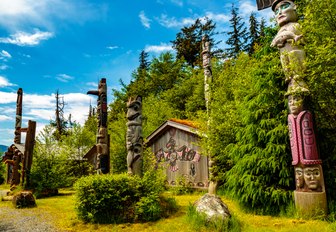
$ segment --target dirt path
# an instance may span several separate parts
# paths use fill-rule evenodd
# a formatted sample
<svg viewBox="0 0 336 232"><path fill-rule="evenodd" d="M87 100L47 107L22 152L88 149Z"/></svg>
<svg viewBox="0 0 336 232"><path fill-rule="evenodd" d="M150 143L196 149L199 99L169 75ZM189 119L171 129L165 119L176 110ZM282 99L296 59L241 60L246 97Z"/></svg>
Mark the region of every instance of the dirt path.
<svg viewBox="0 0 336 232"><path fill-rule="evenodd" d="M0 231L13 232L58 232L59 230L53 226L50 222L52 215L45 212L41 212L38 208L34 208L34 210L28 209L16 209L10 204L0 207ZM0 190L0 197L5 196L5 191Z"/></svg>

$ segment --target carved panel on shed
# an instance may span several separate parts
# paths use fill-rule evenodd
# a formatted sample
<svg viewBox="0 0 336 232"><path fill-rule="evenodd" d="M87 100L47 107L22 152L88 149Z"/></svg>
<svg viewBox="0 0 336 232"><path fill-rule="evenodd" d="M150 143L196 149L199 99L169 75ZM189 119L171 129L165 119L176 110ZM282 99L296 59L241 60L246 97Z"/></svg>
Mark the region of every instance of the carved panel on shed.
<svg viewBox="0 0 336 232"><path fill-rule="evenodd" d="M155 155L158 162L166 168L167 181L171 185L176 185L176 183L181 177L186 180L189 185L196 188L208 187L208 157L200 155L200 149L197 145L198 141L198 137L194 134L175 128L171 128L152 144L152 150L155 151Z"/></svg>

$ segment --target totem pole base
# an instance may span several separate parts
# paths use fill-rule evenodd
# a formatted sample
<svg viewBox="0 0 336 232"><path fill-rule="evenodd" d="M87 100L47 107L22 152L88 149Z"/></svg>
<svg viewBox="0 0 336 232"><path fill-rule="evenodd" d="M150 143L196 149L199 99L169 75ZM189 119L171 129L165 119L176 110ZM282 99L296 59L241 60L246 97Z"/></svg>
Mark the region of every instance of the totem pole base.
<svg viewBox="0 0 336 232"><path fill-rule="evenodd" d="M295 206L300 216L307 218L323 217L327 215L327 204L326 193L324 192L306 192L294 191Z"/></svg>

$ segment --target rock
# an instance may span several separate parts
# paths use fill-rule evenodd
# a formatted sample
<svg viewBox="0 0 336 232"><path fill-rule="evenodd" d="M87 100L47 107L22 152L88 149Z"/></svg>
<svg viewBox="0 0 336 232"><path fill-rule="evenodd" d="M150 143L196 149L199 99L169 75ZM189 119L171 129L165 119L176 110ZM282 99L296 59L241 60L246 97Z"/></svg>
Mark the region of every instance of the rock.
<svg viewBox="0 0 336 232"><path fill-rule="evenodd" d="M231 215L226 204L217 196L216 195L207 193L194 203L195 209L196 207L196 212L201 213L205 213L207 217L207 220L221 219L223 220L231 217Z"/></svg>
<svg viewBox="0 0 336 232"><path fill-rule="evenodd" d="M36 202L34 197L32 193L33 192L27 191L23 191L14 195L12 202L16 208L21 208L34 207L36 206Z"/></svg>

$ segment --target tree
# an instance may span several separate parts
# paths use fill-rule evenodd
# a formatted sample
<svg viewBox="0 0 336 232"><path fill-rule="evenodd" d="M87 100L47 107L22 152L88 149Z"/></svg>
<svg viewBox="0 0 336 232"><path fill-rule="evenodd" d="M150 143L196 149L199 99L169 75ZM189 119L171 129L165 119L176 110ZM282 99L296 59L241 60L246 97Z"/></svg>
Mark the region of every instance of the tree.
<svg viewBox="0 0 336 232"><path fill-rule="evenodd" d="M142 70L148 70L150 63L148 60L148 53L144 50L142 50L139 57L139 68L137 69Z"/></svg>
<svg viewBox="0 0 336 232"><path fill-rule="evenodd" d="M68 122L64 117L64 108L65 104L64 101L64 97L63 97L59 95L59 91L57 89L55 97L56 99L55 119L55 121L51 121L50 124L56 128L55 132L54 133L55 138L59 141L62 136L62 135L66 134L66 130ZM70 118L71 120L71 115Z"/></svg>
<svg viewBox="0 0 336 232"><path fill-rule="evenodd" d="M248 50L247 49L247 30L245 26L245 24L242 20L242 19L238 14L238 8L234 7L234 5L232 5L231 14L232 16L230 20L230 26L232 29L232 31L228 32L229 37L227 41L226 42L230 47L226 49L228 57L232 58L236 58L240 52Z"/></svg>
<svg viewBox="0 0 336 232"><path fill-rule="evenodd" d="M180 32L176 35L176 39L172 41L173 47L176 51L177 55L177 59L184 59L190 67L200 66L202 48L201 44L203 35L207 35L213 48L220 42L215 42L213 36L219 33L215 31L216 25L211 19L205 18L204 22L203 24L201 19L197 19L192 25L183 27ZM213 49L213 55L216 56L222 53L222 50L218 49Z"/></svg>
<svg viewBox="0 0 336 232"><path fill-rule="evenodd" d="M248 52L250 55L254 53L255 48L254 47L259 40L260 34L259 23L256 18L255 13L251 13L250 17L249 18L249 39L250 41L248 45Z"/></svg>
<svg viewBox="0 0 336 232"><path fill-rule="evenodd" d="M323 162L323 168L329 206L329 210L335 215L336 211L335 205L336 199L335 190L336 192L336 175L334 167L336 166L336 112L335 108L336 104L336 32L336 2L333 0L317 0L312 2L303 1L303 5L307 7L302 9L305 16L302 25L305 42L305 48L307 56L307 79L312 98L312 107L316 116L316 123L318 134L319 153Z"/></svg>

